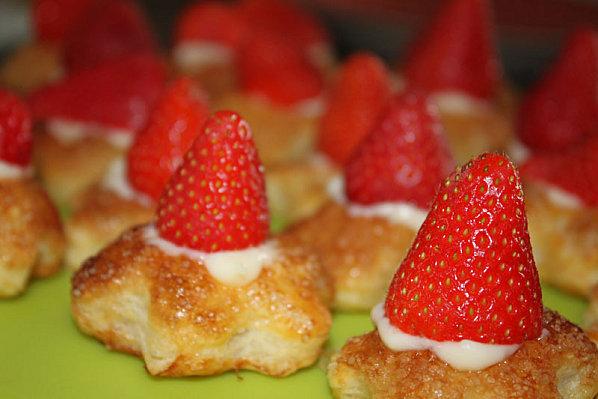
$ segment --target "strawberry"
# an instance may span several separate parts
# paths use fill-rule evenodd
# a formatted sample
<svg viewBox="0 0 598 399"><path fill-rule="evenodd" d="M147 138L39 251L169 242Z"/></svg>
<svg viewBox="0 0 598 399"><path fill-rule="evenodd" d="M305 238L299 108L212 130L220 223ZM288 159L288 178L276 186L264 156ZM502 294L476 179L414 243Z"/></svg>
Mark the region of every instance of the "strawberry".
<svg viewBox="0 0 598 399"><path fill-rule="evenodd" d="M135 189L147 195L157 201L170 177L182 162L183 157L200 131L209 115L209 109L207 103L207 95L188 78L180 78L172 83L162 95L151 114L147 125L135 138L134 142L128 153L128 180Z"/></svg>
<svg viewBox="0 0 598 399"><path fill-rule="evenodd" d="M392 102L372 133L368 135L349 160L345 168L346 194L350 201L367 205L381 202L394 201L410 202L424 209L428 208L440 183L455 167L436 109L429 104L426 98L412 94L405 94Z"/></svg>
<svg viewBox="0 0 598 399"><path fill-rule="evenodd" d="M104 125L108 127L121 128L136 131L143 127L148 115L164 84L166 77L166 69L162 61L150 55L134 55L105 63L95 68L71 76L61 82L41 89L31 95L30 100L33 115L35 119L61 118Z"/></svg>
<svg viewBox="0 0 598 399"><path fill-rule="evenodd" d="M32 16L36 38L40 41L45 42L62 42L72 29L89 9L98 0L34 0L32 6Z"/></svg>
<svg viewBox="0 0 598 399"><path fill-rule="evenodd" d="M26 105L18 98L14 95L6 91L0 90L0 160L22 167L30 165L32 142L32 134L31 130L32 124L30 112Z"/></svg>
<svg viewBox="0 0 598 399"><path fill-rule="evenodd" d="M161 237L177 245L208 252L242 249L260 244L267 238L269 227L268 209L265 191L263 168L253 141L250 128L246 121L236 113L229 111L220 111L211 116L185 156L183 163L171 178L159 202L157 226Z"/></svg>
<svg viewBox="0 0 598 399"><path fill-rule="evenodd" d="M212 42L235 50L239 49L247 34L247 27L243 18L239 14L233 6L215 1L207 1L199 3L193 5L183 12L176 26L175 37L175 42L178 44L189 41Z"/></svg>
<svg viewBox="0 0 598 399"><path fill-rule="evenodd" d="M261 33L254 34L248 42L242 48L238 57L238 69L241 87L247 93L264 97L274 103L285 106L295 105L302 101L311 99L321 94L323 87L323 80L320 73L308 60L306 56L299 48L279 34Z"/></svg>
<svg viewBox="0 0 598 399"><path fill-rule="evenodd" d="M344 164L362 139L372 130L391 98L391 82L389 74L383 62L374 55L366 53L357 53L349 58L341 68L329 95L327 108L321 120L318 148L339 164Z"/></svg>
<svg viewBox="0 0 598 399"><path fill-rule="evenodd" d="M539 337L542 331L542 301L538 275L532 255L520 179L515 168L506 157L498 154L484 154L470 162L447 178L437 195L431 210L417 235L413 245L397 271L390 286L385 304L385 313L391 324L407 334L420 336L437 341L453 341L470 340L483 343L502 344L516 344Z"/></svg>
<svg viewBox="0 0 598 399"><path fill-rule="evenodd" d="M520 109L518 121L518 133L521 140L533 150L557 150L581 141L592 130L598 131L598 33L590 29L580 29L569 38L559 58L526 97Z"/></svg>
<svg viewBox="0 0 598 399"><path fill-rule="evenodd" d="M413 47L404 67L404 73L410 88L429 92L460 91L475 97L488 99L494 96L501 72L493 39L495 29L492 23L488 0L453 0L446 5L432 25Z"/></svg>
<svg viewBox="0 0 598 399"><path fill-rule="evenodd" d="M73 28L65 41L65 60L70 73L91 68L108 60L139 53L150 53L155 51L157 47L148 23L141 9L131 0L103 0L90 9Z"/></svg>
<svg viewBox="0 0 598 399"><path fill-rule="evenodd" d="M552 152L539 152L531 156L521 168L522 175L526 178L547 183L564 190L576 196L588 206L598 206L598 186L596 182L596 171L598 171L598 135L586 139L577 145L565 149L558 153Z"/></svg>

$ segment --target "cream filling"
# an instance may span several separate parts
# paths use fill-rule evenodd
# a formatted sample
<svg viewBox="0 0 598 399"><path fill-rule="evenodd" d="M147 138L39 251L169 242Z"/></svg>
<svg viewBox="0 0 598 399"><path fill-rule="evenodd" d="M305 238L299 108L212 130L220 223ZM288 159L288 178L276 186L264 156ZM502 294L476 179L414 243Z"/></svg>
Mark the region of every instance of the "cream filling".
<svg viewBox="0 0 598 399"><path fill-rule="evenodd" d="M55 138L62 143L68 145L81 140L86 137L91 136L101 137L117 148L125 149L129 148L132 143L134 135L132 131L126 129L109 127L94 123L81 122L58 118L48 119L46 123L48 132Z"/></svg>
<svg viewBox="0 0 598 399"><path fill-rule="evenodd" d="M521 142L516 138L511 141L508 147L508 153L511 157L515 163L520 165L524 163L528 159L530 155L530 150Z"/></svg>
<svg viewBox="0 0 598 399"><path fill-rule="evenodd" d="M342 177L337 177L332 179L328 186L328 193L334 201L344 206L350 215L356 217L378 217L386 219L389 222L395 224L401 224L417 230L421 227L427 215L427 211L407 202L384 202L372 205L362 205L349 202L344 193L344 181Z"/></svg>
<svg viewBox="0 0 598 399"><path fill-rule="evenodd" d="M101 183L102 187L106 188L106 189L115 193L122 198L135 201L144 206L150 207L153 202L151 198L144 194L137 191L130 185L126 176L126 164L124 158L118 158L110 165Z"/></svg>
<svg viewBox="0 0 598 399"><path fill-rule="evenodd" d="M204 265L211 276L223 284L233 286L241 286L251 282L257 278L264 267L273 263L280 255L276 242L273 240L269 240L259 246L247 248L242 250L224 251L209 253L179 246L168 241L160 237L156 228L152 223L146 227L143 235L146 242L157 247L167 254L174 257L179 256L184 256L200 263Z"/></svg>
<svg viewBox="0 0 598 399"><path fill-rule="evenodd" d="M433 95L432 100L438 107L442 113L467 114L482 112L487 112L491 106L487 101L481 100L461 92L447 91L449 92L440 92Z"/></svg>
<svg viewBox="0 0 598 399"><path fill-rule="evenodd" d="M483 369L503 361L517 351L521 345L500 345L481 343L469 340L454 342L449 341L441 342L405 333L390 324L384 313L384 304L380 303L372 309L371 316L374 323L377 327L380 338L387 347L394 351L428 350L432 352L439 358L454 368L467 371Z"/></svg>
<svg viewBox="0 0 598 399"><path fill-rule="evenodd" d="M293 106L294 112L306 117L318 117L322 115L324 111L324 100L322 96L316 96L316 97L309 99L304 100L300 102Z"/></svg>
<svg viewBox="0 0 598 399"><path fill-rule="evenodd" d="M214 42L204 41L187 41L177 45L174 50L174 55L175 63L184 70L200 70L208 66L215 65L229 64L233 62L234 56L233 50L226 46Z"/></svg>
<svg viewBox="0 0 598 399"><path fill-rule="evenodd" d="M31 177L33 174L33 168L30 166L23 167L16 165L0 160L0 179L18 179L27 177Z"/></svg>
<svg viewBox="0 0 598 399"><path fill-rule="evenodd" d="M583 207L583 202L579 197L574 194L567 191L561 189L553 185L548 184L544 184L544 189L546 194L549 201L555 205L565 208L570 209L579 209Z"/></svg>

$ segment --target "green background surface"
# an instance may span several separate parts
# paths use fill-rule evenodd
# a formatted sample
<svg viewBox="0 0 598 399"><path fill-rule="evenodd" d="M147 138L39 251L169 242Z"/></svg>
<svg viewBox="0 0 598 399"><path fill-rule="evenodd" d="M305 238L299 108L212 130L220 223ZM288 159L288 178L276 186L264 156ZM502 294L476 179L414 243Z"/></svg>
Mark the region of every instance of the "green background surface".
<svg viewBox="0 0 598 399"><path fill-rule="evenodd" d="M51 279L34 281L25 294L19 298L0 301L0 399L25 398L82 398L86 399L101 398L217 398L224 397L247 398L331 398L324 371L326 360L332 351L341 347L348 337L370 331L372 326L367 313L348 314L335 314L331 337L325 354L319 364L288 377L280 379L263 376L253 372L228 373L214 377L196 377L173 379L152 377L145 371L142 361L129 355L108 351L102 344L80 333L71 318L69 308L69 275L65 270ZM585 308L584 302L577 298L567 296L549 287L544 287L544 305L558 310L571 320L579 323Z"/></svg>

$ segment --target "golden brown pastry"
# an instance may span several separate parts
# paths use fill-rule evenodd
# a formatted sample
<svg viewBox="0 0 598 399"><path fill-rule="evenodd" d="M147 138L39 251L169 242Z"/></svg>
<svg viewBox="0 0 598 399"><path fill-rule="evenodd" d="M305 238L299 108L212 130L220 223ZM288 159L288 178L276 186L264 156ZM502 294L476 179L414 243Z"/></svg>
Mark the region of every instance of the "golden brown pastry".
<svg viewBox="0 0 598 399"><path fill-rule="evenodd" d="M590 293L589 300L589 306L586 312L584 320L584 324L586 328L586 333L592 341L598 345L598 285L593 287Z"/></svg>
<svg viewBox="0 0 598 399"><path fill-rule="evenodd" d="M23 95L59 79L64 75L61 52L58 46L46 43L35 43L20 47L11 55L7 59L0 68L0 85Z"/></svg>

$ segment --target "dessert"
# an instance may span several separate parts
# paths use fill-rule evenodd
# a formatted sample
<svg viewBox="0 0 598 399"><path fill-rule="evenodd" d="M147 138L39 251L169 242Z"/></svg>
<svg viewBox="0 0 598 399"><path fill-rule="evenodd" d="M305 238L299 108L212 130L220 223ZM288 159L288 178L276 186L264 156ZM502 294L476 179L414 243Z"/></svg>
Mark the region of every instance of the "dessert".
<svg viewBox="0 0 598 399"><path fill-rule="evenodd" d="M143 128L148 115L164 84L166 73L163 63L154 56L141 54L128 56L105 62L98 66L72 75L60 82L37 91L29 98L34 118L41 124L35 136L34 162L51 197L60 203L70 203L75 196L100 180L113 160L122 155L131 144L135 132Z"/></svg>
<svg viewBox="0 0 598 399"><path fill-rule="evenodd" d="M64 250L64 237L58 213L43 190L34 179L30 162L32 141L31 132L31 117L29 111L23 102L8 92L0 91L0 297L8 297L17 295L25 289L30 277L46 277L58 271L60 266Z"/></svg>
<svg viewBox="0 0 598 399"><path fill-rule="evenodd" d="M450 176L441 189L409 252L397 271L384 302L374 307L372 317L378 329L367 334L350 339L330 363L328 371L330 385L335 397L414 398L429 397L462 398L593 398L598 392L598 349L581 330L554 312L542 307L541 291L528 237L522 189L515 167L501 154L484 154Z"/></svg>
<svg viewBox="0 0 598 399"><path fill-rule="evenodd" d="M200 131L209 114L205 93L184 77L171 83L161 96L151 114L147 125L137 136L125 159L116 159L100 183L93 186L77 198L73 212L66 225L67 248L66 263L71 269L79 268L83 261L96 253L130 227L151 221L155 212L155 205L171 175L181 163L184 154Z"/></svg>
<svg viewBox="0 0 598 399"><path fill-rule="evenodd" d="M504 148L510 141L512 134L512 123L514 108L514 98L506 83L502 81L502 74L494 42L495 29L492 23L490 5L487 0L453 0L446 5L433 23L414 44L402 68L408 90L419 90L432 94L440 110L441 117L452 150L458 162L464 162L484 151Z"/></svg>
<svg viewBox="0 0 598 399"><path fill-rule="evenodd" d="M273 376L285 376L316 361L332 324L327 306L331 296L331 286L317 261L296 248L287 248L276 238L268 238L269 221L262 168L247 124L236 112L220 111L210 118L166 187L158 205L156 222L130 230L96 256L88 260L72 279L72 309L75 320L82 331L95 337L112 348L142 356L150 374L166 376L209 375L231 370L249 369Z"/></svg>
<svg viewBox="0 0 598 399"><path fill-rule="evenodd" d="M536 261L541 278L545 281L567 291L577 294L587 296L594 285L598 284L598 192L596 188L595 173L598 168L598 138L590 137L581 143L563 150L559 153L547 152L532 154L521 168L525 186L529 223L529 229Z"/></svg>
<svg viewBox="0 0 598 399"><path fill-rule="evenodd" d="M335 180L331 188L334 199L313 216L293 227L284 235L286 240L294 245L307 248L319 256L324 266L333 278L335 293L334 308L345 310L365 310L381 300L394 272L396 265L404 256L426 214L430 202L440 182L454 167L438 118L437 110L423 97L407 94L393 101L377 126L349 160L345 168L344 180Z"/></svg>

